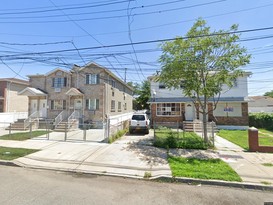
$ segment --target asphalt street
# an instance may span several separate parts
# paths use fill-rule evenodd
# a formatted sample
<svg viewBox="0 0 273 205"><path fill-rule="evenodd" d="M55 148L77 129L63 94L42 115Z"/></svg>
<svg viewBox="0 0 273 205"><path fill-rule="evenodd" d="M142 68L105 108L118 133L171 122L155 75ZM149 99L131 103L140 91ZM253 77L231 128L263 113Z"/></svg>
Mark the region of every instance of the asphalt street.
<svg viewBox="0 0 273 205"><path fill-rule="evenodd" d="M110 177L91 175L87 175L67 173L52 171L38 170L28 169L17 167L0 166L0 177L1 181L0 192L0 204L15 205L31 205L33 204L38 205L79 204L127 204L146 204L144 205L155 204L211 204L209 205L218 204L248 204L263 204L266 202L273 201L273 193L260 191L223 187L205 186L181 184L163 183L141 180L116 177Z"/></svg>

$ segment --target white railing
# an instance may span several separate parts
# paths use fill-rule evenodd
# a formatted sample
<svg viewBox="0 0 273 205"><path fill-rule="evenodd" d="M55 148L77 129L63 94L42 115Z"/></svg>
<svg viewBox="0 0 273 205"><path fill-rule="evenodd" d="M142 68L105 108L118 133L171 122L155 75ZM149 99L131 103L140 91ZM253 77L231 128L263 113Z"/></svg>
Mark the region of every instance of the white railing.
<svg viewBox="0 0 273 205"><path fill-rule="evenodd" d="M25 129L29 126L32 121L34 121L38 120L39 123L39 111L36 111L32 113L28 118L24 120L24 129Z"/></svg>
<svg viewBox="0 0 273 205"><path fill-rule="evenodd" d="M9 112L5 113L0 113L0 128L4 128L9 126L11 122L12 123L13 123L19 119L24 119L28 118L28 112Z"/></svg>
<svg viewBox="0 0 273 205"><path fill-rule="evenodd" d="M77 112L76 109L68 118L68 127L70 128L72 125L74 121L75 120L79 119L80 114L78 110Z"/></svg>
<svg viewBox="0 0 273 205"><path fill-rule="evenodd" d="M63 112L59 113L57 117L55 118L54 122L55 128L61 121L62 123L63 119L64 121L67 115L66 111L61 111Z"/></svg>

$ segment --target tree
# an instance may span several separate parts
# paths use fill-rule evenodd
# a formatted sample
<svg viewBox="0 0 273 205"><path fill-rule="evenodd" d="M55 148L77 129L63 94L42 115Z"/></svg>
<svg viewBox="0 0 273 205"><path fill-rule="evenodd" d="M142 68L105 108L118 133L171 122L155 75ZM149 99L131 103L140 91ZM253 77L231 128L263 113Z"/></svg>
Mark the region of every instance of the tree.
<svg viewBox="0 0 273 205"><path fill-rule="evenodd" d="M273 97L273 90L270 91L265 93L264 96L266 96Z"/></svg>
<svg viewBox="0 0 273 205"><path fill-rule="evenodd" d="M139 108L144 109L149 109L149 105L148 102L150 98L151 94L150 86L150 82L146 80L147 81L143 81L139 91L138 92L139 95L136 100L138 105L139 105Z"/></svg>
<svg viewBox="0 0 273 205"><path fill-rule="evenodd" d="M133 109L137 110L148 109L149 109L149 105L147 102L149 101L150 97L150 82L148 81L143 81L142 84L134 83L130 82L126 83L133 88L134 88L133 94L134 94L136 99L133 102Z"/></svg>
<svg viewBox="0 0 273 205"><path fill-rule="evenodd" d="M216 109L217 103L220 97L222 86L225 84L231 87L238 76L242 75L242 71L238 68L249 63L251 56L247 53L246 48L240 46L237 42L240 36L233 32L238 30L238 25L232 25L229 30L211 31L205 20L199 18L188 32L184 38L178 37L173 41L166 42L161 44L162 52L163 52L159 59L162 66L162 70L158 77L158 81L163 82L167 88L180 88L181 84L183 84L183 93L192 100L196 108L203 116L204 140L208 143L207 130L207 115L210 112L207 107L209 99L213 101L213 109Z"/></svg>

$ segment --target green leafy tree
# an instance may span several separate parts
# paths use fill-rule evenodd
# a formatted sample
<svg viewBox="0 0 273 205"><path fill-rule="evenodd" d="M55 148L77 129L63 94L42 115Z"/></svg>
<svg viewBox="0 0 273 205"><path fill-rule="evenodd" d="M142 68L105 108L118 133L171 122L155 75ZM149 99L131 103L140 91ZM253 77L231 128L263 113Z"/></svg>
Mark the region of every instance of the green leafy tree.
<svg viewBox="0 0 273 205"><path fill-rule="evenodd" d="M273 97L273 90L270 91L265 93L264 96Z"/></svg>
<svg viewBox="0 0 273 205"><path fill-rule="evenodd" d="M188 32L184 38L178 37L173 41L162 43L161 46L163 52L159 59L162 66L162 70L158 78L159 81L164 83L168 88L180 88L182 82L183 86L183 92L185 96L190 97L196 108L203 115L204 139L208 143L207 129L208 101L213 99L213 109L216 109L222 87L225 84L231 87L238 76L242 75L242 71L238 68L249 63L251 56L247 53L246 49L238 44L239 36L234 32L238 30L238 25L233 25L227 30L211 31L210 27L206 25L206 21L200 18L199 18Z"/></svg>
<svg viewBox="0 0 273 205"><path fill-rule="evenodd" d="M141 85L139 90L138 91L138 97L136 99L137 104L137 108L138 110L145 109L149 109L149 104L147 102L149 101L150 97L150 82L148 81L143 81Z"/></svg>

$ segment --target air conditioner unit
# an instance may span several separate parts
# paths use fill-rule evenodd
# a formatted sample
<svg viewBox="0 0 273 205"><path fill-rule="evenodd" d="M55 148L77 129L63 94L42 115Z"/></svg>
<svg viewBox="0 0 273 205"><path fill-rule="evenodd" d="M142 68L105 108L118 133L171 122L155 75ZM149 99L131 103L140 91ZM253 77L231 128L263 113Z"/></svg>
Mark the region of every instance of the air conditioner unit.
<svg viewBox="0 0 273 205"><path fill-rule="evenodd" d="M55 92L61 92L61 88L55 88Z"/></svg>

